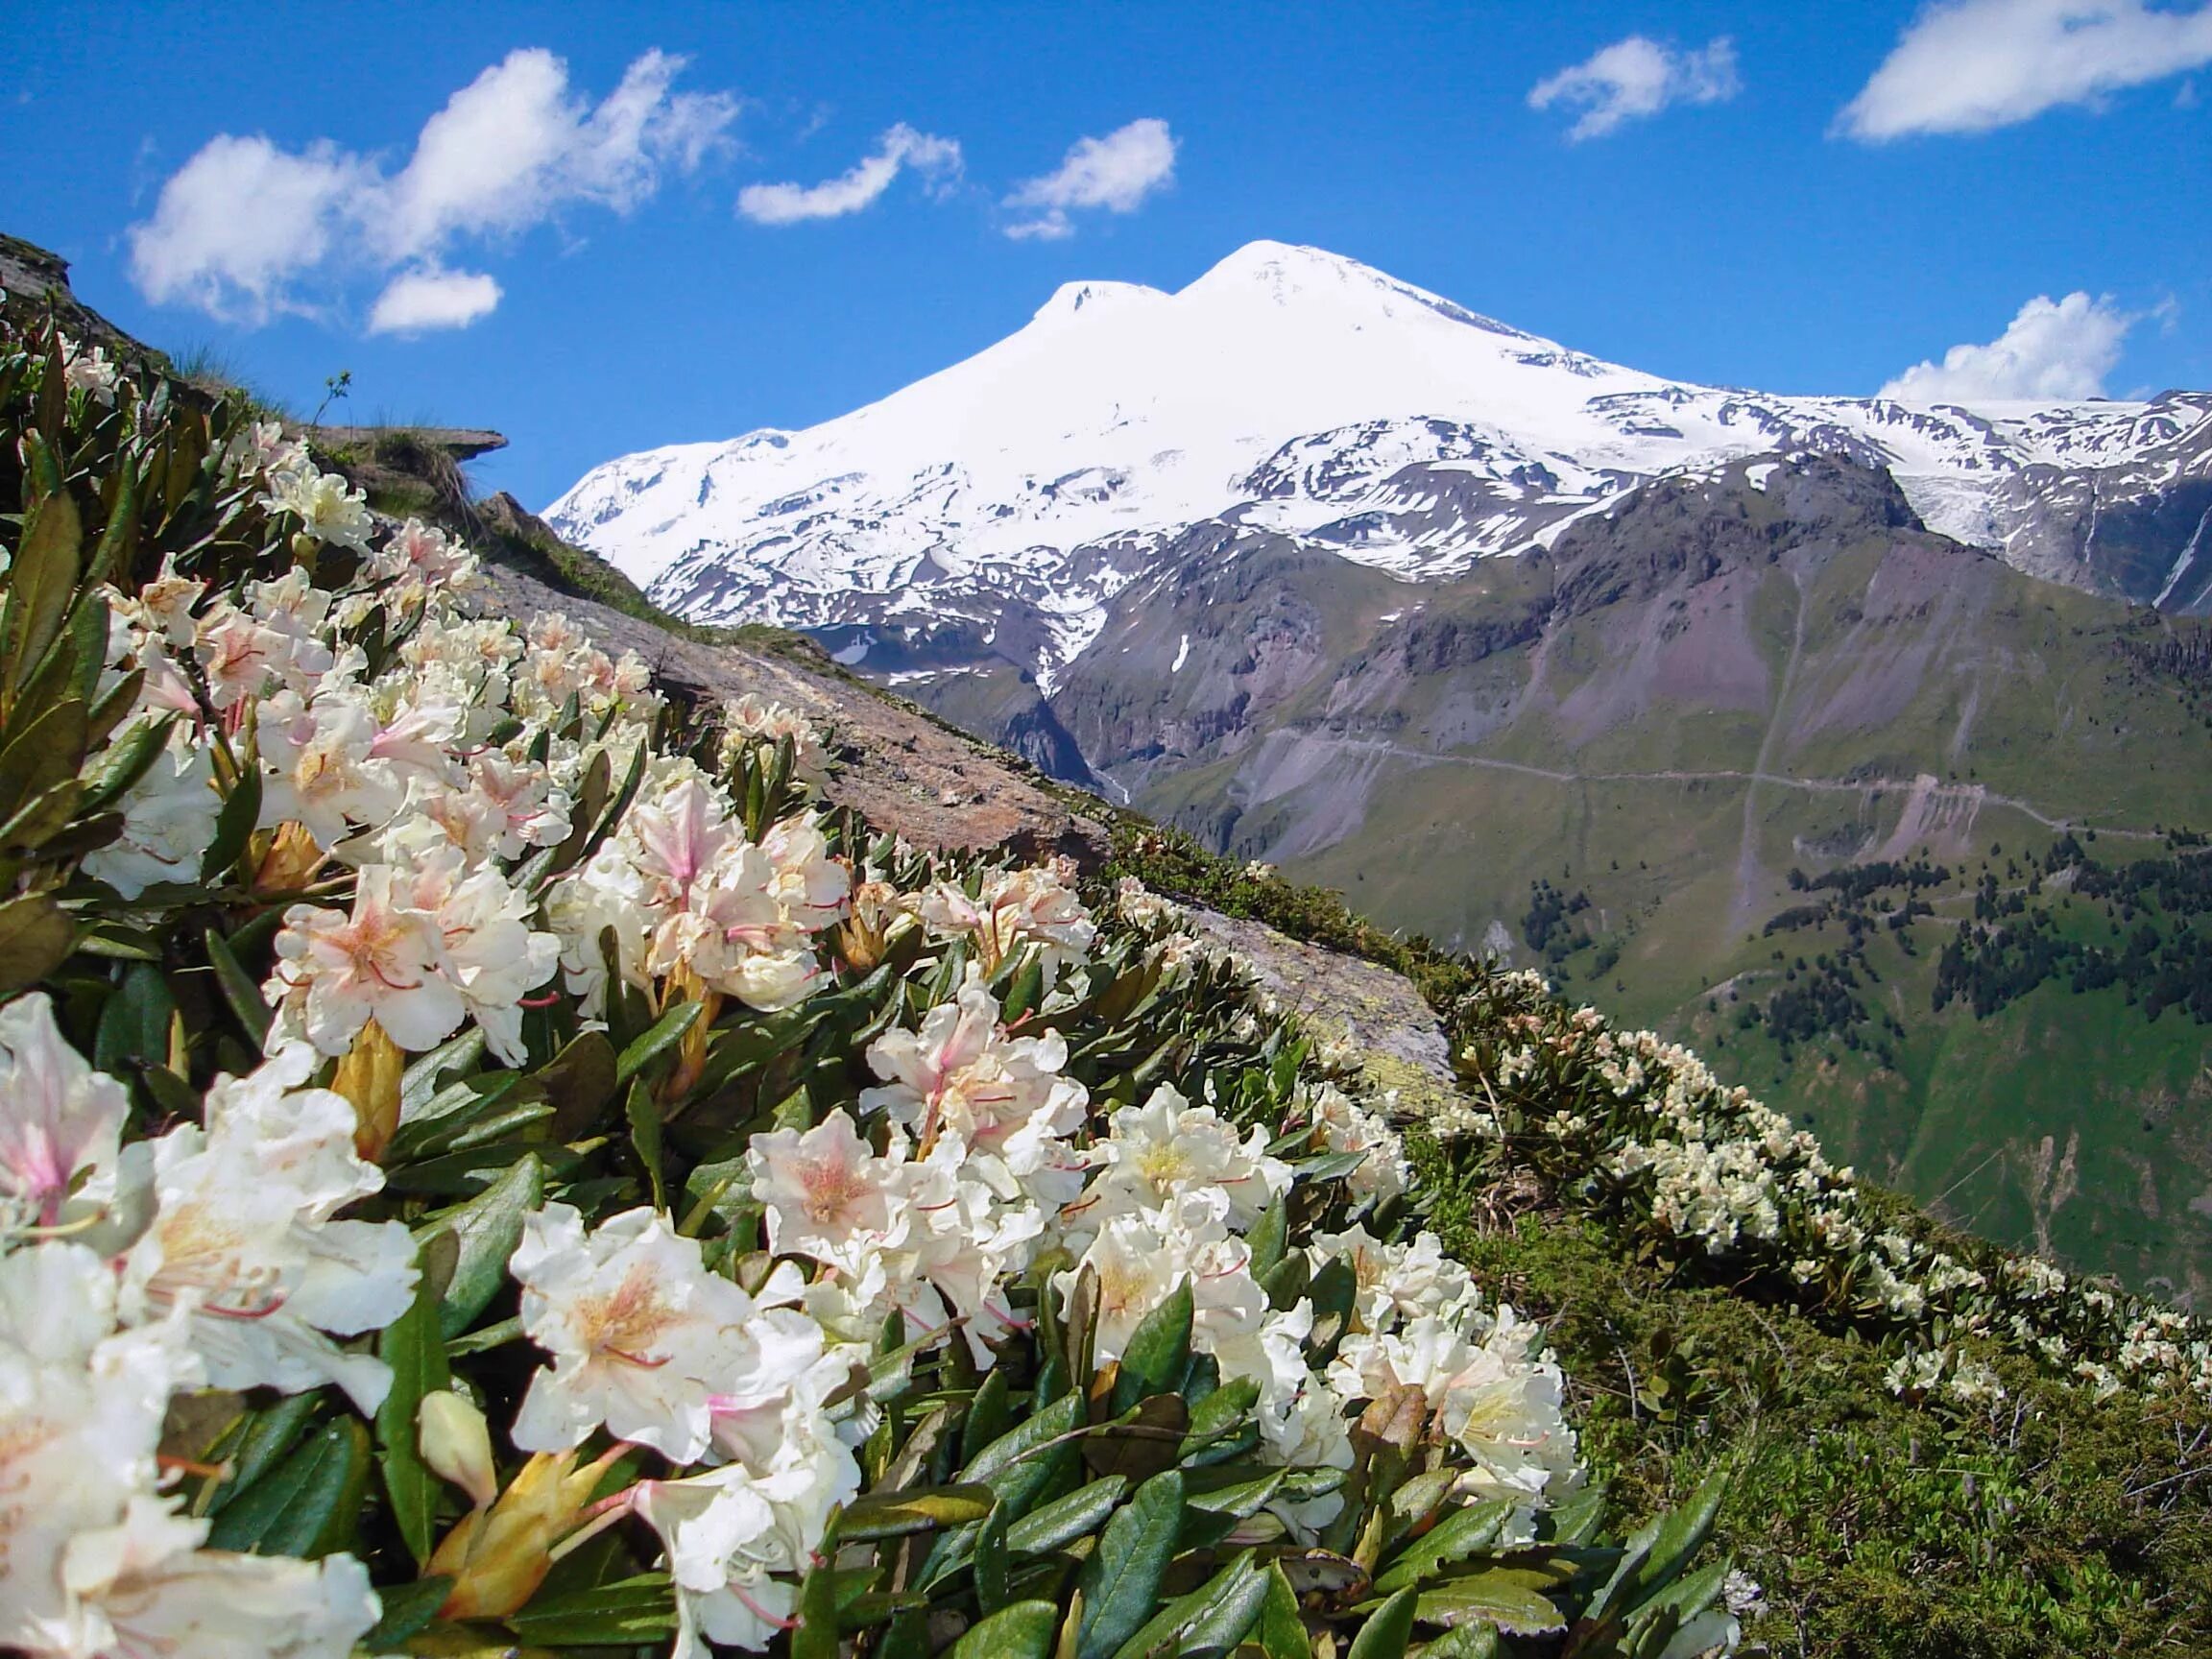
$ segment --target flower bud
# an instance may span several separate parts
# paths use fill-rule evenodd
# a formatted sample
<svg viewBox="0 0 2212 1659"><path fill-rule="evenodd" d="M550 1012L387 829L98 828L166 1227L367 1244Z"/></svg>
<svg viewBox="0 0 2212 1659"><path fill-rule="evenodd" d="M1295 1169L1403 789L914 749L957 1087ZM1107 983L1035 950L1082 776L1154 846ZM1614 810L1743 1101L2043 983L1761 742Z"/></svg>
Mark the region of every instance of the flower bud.
<svg viewBox="0 0 2212 1659"><path fill-rule="evenodd" d="M330 1087L353 1104L357 1119L355 1149L366 1162L378 1162L398 1125L401 1104L401 1084L407 1057L373 1017L367 1022L337 1068Z"/></svg>
<svg viewBox="0 0 2212 1659"><path fill-rule="evenodd" d="M627 1448L619 1446L579 1469L576 1452L534 1455L489 1509L480 1507L464 1517L441 1541L424 1569L427 1575L451 1575L454 1584L440 1613L446 1619L502 1618L525 1605L552 1567L554 1547L578 1525L597 1484Z"/></svg>
<svg viewBox="0 0 2212 1659"><path fill-rule="evenodd" d="M482 1413L467 1400L449 1389L425 1393L420 1404L418 1419L419 1444L424 1462L443 1479L465 1491L477 1510L489 1506L496 1496L497 1482L488 1427Z"/></svg>

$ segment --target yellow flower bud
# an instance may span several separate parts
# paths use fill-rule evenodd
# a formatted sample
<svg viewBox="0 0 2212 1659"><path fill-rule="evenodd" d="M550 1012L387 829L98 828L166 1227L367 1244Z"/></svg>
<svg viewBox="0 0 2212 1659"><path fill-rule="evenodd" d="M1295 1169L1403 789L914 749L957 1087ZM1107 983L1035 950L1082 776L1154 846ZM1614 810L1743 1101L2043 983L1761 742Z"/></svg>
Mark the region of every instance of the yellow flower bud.
<svg viewBox="0 0 2212 1659"><path fill-rule="evenodd" d="M425 1569L427 1575L450 1575L455 1583L440 1613L447 1619L501 1618L525 1605L552 1567L554 1546L577 1526L596 1485L626 1449L618 1446L591 1463L578 1467L576 1452L534 1455L491 1507L472 1510L442 1539Z"/></svg>
<svg viewBox="0 0 2212 1659"><path fill-rule="evenodd" d="M372 1163L379 1161L398 1124L401 1103L401 1083L407 1056L372 1017L337 1067L331 1087L354 1105L357 1120L354 1144L361 1157Z"/></svg>

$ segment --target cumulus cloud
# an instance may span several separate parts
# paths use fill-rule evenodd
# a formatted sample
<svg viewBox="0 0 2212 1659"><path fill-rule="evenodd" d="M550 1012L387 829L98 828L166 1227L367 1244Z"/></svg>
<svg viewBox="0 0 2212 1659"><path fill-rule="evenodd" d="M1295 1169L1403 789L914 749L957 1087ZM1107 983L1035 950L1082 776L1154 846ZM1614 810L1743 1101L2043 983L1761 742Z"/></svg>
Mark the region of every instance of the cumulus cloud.
<svg viewBox="0 0 2212 1659"><path fill-rule="evenodd" d="M491 277L443 270L439 258L461 242L513 236L581 204L628 212L655 192L665 173L693 171L726 140L738 105L729 94L675 91L684 60L653 50L632 62L614 91L595 106L570 89L565 62L543 49L521 49L487 69L426 121L399 171L322 139L292 153L264 136L217 135L164 183L152 217L130 229L132 274L140 291L156 303L188 303L218 317L248 323L318 307L309 294L336 290L349 276L401 272L375 303L372 330L465 325L496 305L500 290ZM415 318L404 324L378 323L392 315Z"/></svg>
<svg viewBox="0 0 2212 1659"><path fill-rule="evenodd" d="M961 177L964 159L957 140L927 134L901 122L882 133L877 150L840 176L811 186L791 182L751 184L740 191L737 205L740 215L760 224L778 226L838 217L863 210L881 197L902 170L910 168L942 194Z"/></svg>
<svg viewBox="0 0 2212 1659"><path fill-rule="evenodd" d="M373 304L368 323L368 332L410 334L439 329L465 327L494 310L503 293L495 279L487 274L428 268L406 271L388 284Z"/></svg>
<svg viewBox="0 0 2212 1659"><path fill-rule="evenodd" d="M1627 121L1654 116L1676 103L1707 105L1732 99L1741 88L1734 44L1728 37L1716 38L1700 51L1676 50L1636 34L1604 47L1584 61L1562 70L1537 84L1527 96L1529 108L1543 111L1555 104L1583 111L1567 134L1573 142L1608 135Z"/></svg>
<svg viewBox="0 0 2212 1659"><path fill-rule="evenodd" d="M1941 362L1924 361L1884 385L1880 397L1913 403L2072 399L2104 396L2105 378L2117 364L2126 336L2138 318L2116 307L2110 300L2077 291L2056 301L2043 295L2029 301L1999 338L1985 344L1961 344L1949 349Z"/></svg>
<svg viewBox="0 0 2212 1659"><path fill-rule="evenodd" d="M1005 234L1017 238L1061 239L1073 234L1072 210L1098 208L1124 214L1135 211L1150 195L1171 182L1178 145L1166 121L1150 117L1137 119L1102 137L1085 136L1070 147L1059 168L1046 175L1021 182L1004 200L1004 206L1030 211L1031 216L1006 225Z"/></svg>
<svg viewBox="0 0 2212 1659"><path fill-rule="evenodd" d="M1863 141L1881 141L1917 133L1979 132L2023 122L2062 105L2092 103L2108 92L2161 80L2212 62L2212 4L2186 10L2153 8L2138 0L1951 0L1927 9L1907 30L1869 82L1839 116L1839 130Z"/></svg>

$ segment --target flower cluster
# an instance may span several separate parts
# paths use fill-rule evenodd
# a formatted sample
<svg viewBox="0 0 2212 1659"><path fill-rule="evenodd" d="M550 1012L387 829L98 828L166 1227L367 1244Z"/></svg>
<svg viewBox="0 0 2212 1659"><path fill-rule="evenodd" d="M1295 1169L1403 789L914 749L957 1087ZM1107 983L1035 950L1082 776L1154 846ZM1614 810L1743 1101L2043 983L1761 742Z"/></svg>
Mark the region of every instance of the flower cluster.
<svg viewBox="0 0 2212 1659"><path fill-rule="evenodd" d="M378 1616L363 1564L340 1553L317 1563L204 1549L209 1524L190 1514L159 1476L158 1454L172 1396L203 1386L306 1391L332 1382L372 1412L391 1386L388 1366L331 1340L386 1326L408 1306L416 1275L414 1243L403 1225L334 1219L336 1212L383 1184L353 1151L354 1110L343 1097L303 1085L313 1056L287 1046L246 1078L219 1078L204 1099L205 1121L124 1146L128 1095L112 1078L93 1070L60 1037L47 998L33 993L0 1009L0 1186L7 1218L0 1250L0 1643L28 1652L92 1656L116 1652L236 1650L344 1656Z"/></svg>
<svg viewBox="0 0 2212 1659"><path fill-rule="evenodd" d="M1832 1312L1911 1334L1941 1321L1952 1334L1996 1340L2104 1394L2127 1384L2143 1391L2182 1390L2212 1399L2212 1337L2190 1316L2104 1288L2077 1288L2052 1264L1968 1241L1936 1241L1891 1226L1850 1169L1831 1166L1815 1139L1738 1088L1724 1087L1694 1053L1647 1032L1615 1032L1592 1008L1566 1009L1533 973L1492 974L1455 1013L1467 1088L1456 1109L1431 1121L1438 1139L1484 1143L1488 1156L1525 1160L1556 1185L1629 1210L1660 1233L1711 1256L1764 1264L1798 1298ZM1921 1354L1899 1376L1916 1378Z"/></svg>

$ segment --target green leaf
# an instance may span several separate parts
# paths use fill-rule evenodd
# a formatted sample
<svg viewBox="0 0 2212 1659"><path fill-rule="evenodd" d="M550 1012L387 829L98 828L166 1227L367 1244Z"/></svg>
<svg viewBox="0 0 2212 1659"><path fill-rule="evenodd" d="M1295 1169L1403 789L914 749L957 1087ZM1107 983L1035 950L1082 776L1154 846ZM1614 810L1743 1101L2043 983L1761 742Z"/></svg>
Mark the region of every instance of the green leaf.
<svg viewBox="0 0 2212 1659"><path fill-rule="evenodd" d="M1270 1587L1270 1575L1255 1567L1248 1552L1229 1567L1223 1575L1230 1580L1182 1631L1175 1651L1180 1655L1227 1654L1238 1647L1262 1616Z"/></svg>
<svg viewBox="0 0 2212 1659"><path fill-rule="evenodd" d="M241 1493L251 1489L271 1467L296 1445L308 1428L321 1402L315 1393L280 1397L267 1407L243 1417L228 1444L228 1478L215 1487L209 1509L218 1512Z"/></svg>
<svg viewBox="0 0 2212 1659"><path fill-rule="evenodd" d="M854 1498L844 1509L838 1535L843 1542L864 1542L938 1529L982 1520L993 1511L995 1498L991 1487L980 1485L952 1485L882 1493L867 1493Z"/></svg>
<svg viewBox="0 0 2212 1659"><path fill-rule="evenodd" d="M838 1575L834 1568L825 1564L810 1567L802 1582L797 1608L797 1621L788 1645L789 1659L838 1659L839 1634L835 1593Z"/></svg>
<svg viewBox="0 0 2212 1659"><path fill-rule="evenodd" d="M1144 1659L1155 1654L1179 1659L1188 1649L1186 1639L1214 1609L1231 1597L1246 1593L1252 1559L1247 1551L1195 1590L1174 1599L1159 1609L1118 1650L1113 1659ZM1262 1608L1266 1600L1262 1582Z"/></svg>
<svg viewBox="0 0 2212 1659"><path fill-rule="evenodd" d="M450 1592L454 1579L444 1575L401 1584L380 1586L377 1592L381 1607L380 1618L362 1640L371 1653L403 1652L408 1640L424 1629L432 1622Z"/></svg>
<svg viewBox="0 0 2212 1659"><path fill-rule="evenodd" d="M1190 1408L1188 1429L1178 1450L1178 1461L1218 1462L1219 1456L1234 1456L1257 1442L1257 1430L1251 1421L1261 1391L1259 1380L1248 1377L1230 1380ZM1248 1441L1241 1431L1250 1431Z"/></svg>
<svg viewBox="0 0 2212 1659"><path fill-rule="evenodd" d="M1179 1393L1151 1394L1110 1423L1095 1427L1084 1439L1081 1455L1095 1475L1122 1474L1141 1480L1176 1464L1182 1441L1188 1430L1190 1412Z"/></svg>
<svg viewBox="0 0 2212 1659"><path fill-rule="evenodd" d="M85 786L77 779L65 779L35 795L0 826L0 852L29 851L36 852L61 838L61 832L81 811ZM68 838L76 847L84 844L83 834L90 826L80 826L81 833ZM62 855L59 851L49 856Z"/></svg>
<svg viewBox="0 0 2212 1659"><path fill-rule="evenodd" d="M0 651L7 662L7 685L11 691L24 684L60 630L81 576L82 517L67 488L42 498L27 517L22 541L9 574L10 590L5 608L0 611Z"/></svg>
<svg viewBox="0 0 2212 1659"><path fill-rule="evenodd" d="M974 1586L979 1609L987 1615L997 1611L1008 1601L1008 1518L1003 1505L993 1505L978 1529L973 1551L973 1570Z"/></svg>
<svg viewBox="0 0 2212 1659"><path fill-rule="evenodd" d="M961 1431L961 1444L964 1451L972 1447L978 1452L1004 1433L1013 1423L1005 1367L998 1366L987 1376L971 1402Z"/></svg>
<svg viewBox="0 0 2212 1659"><path fill-rule="evenodd" d="M1423 1647L1420 1659L1500 1659L1504 1650L1500 1631L1494 1624L1471 1623L1451 1627Z"/></svg>
<svg viewBox="0 0 2212 1659"><path fill-rule="evenodd" d="M1085 1563L1077 1584L1084 1597L1084 1614L1078 1640L1077 1659L1107 1659L1145 1623L1158 1602L1160 1589L1181 1531L1186 1501L1182 1472L1170 1469L1145 1481L1107 1525L1095 1553Z"/></svg>
<svg viewBox="0 0 2212 1659"><path fill-rule="evenodd" d="M1651 1537L1647 1558L1634 1573L1628 1600L1645 1601L1671 1582L1709 1538L1734 1475L1733 1466L1725 1464L1710 1472L1682 1505L1658 1520L1649 1529Z"/></svg>
<svg viewBox="0 0 2212 1659"><path fill-rule="evenodd" d="M1349 1649L1348 1659L1404 1659L1412 1634L1418 1591L1408 1588L1394 1594L1363 1625Z"/></svg>
<svg viewBox="0 0 2212 1659"><path fill-rule="evenodd" d="M68 957L74 942L75 926L71 917L44 893L31 893L0 904L0 995L10 994L45 978Z"/></svg>
<svg viewBox="0 0 2212 1659"><path fill-rule="evenodd" d="M1471 1623L1485 1623L1516 1635L1542 1635L1566 1629L1568 1623L1556 1605L1541 1591L1553 1580L1545 1573L1514 1568L1492 1568L1480 1573L1449 1580L1418 1597L1415 1615L1422 1623L1451 1627Z"/></svg>
<svg viewBox="0 0 2212 1659"><path fill-rule="evenodd" d="M209 928L204 937L210 963L227 1003L246 1030L257 1051L264 1046L272 1014L257 986L238 961L221 933Z"/></svg>
<svg viewBox="0 0 2212 1659"><path fill-rule="evenodd" d="M1048 1659L1057 1623L1058 1608L1049 1600L1023 1600L1004 1607L972 1627L947 1652L944 1659Z"/></svg>
<svg viewBox="0 0 2212 1659"><path fill-rule="evenodd" d="M83 810L93 811L110 805L150 771L154 762L160 757L175 722L170 717L134 725L100 757L97 767L89 777L87 790L81 804Z"/></svg>
<svg viewBox="0 0 2212 1659"><path fill-rule="evenodd" d="M1140 1322L1123 1349L1113 1392L1111 1409L1116 1416L1152 1396L1177 1391L1190 1360L1195 1300L1187 1278L1179 1282L1173 1291Z"/></svg>
<svg viewBox="0 0 2212 1659"><path fill-rule="evenodd" d="M620 1054L615 1070L615 1085L626 1083L661 1055L678 1044L704 1011L704 1003L687 999L666 1012L653 1026L627 1046Z"/></svg>
<svg viewBox="0 0 2212 1659"><path fill-rule="evenodd" d="M541 1597L504 1622L526 1645L542 1647L658 1646L677 1629L677 1616L673 1590L666 1575L655 1572L554 1597Z"/></svg>
<svg viewBox="0 0 2212 1659"><path fill-rule="evenodd" d="M84 701L70 696L25 719L21 709L10 725L8 741L0 750L0 813L12 814L22 805L53 785L77 776L85 757L88 712Z"/></svg>
<svg viewBox="0 0 2212 1659"><path fill-rule="evenodd" d="M349 1415L324 1427L216 1514L207 1542L212 1549L317 1559L349 1542L359 1518L371 1464L369 1431L359 1420Z"/></svg>
<svg viewBox="0 0 2212 1659"><path fill-rule="evenodd" d="M1287 1251L1288 1230L1288 1190L1275 1198L1258 1218L1247 1237L1250 1255L1249 1270L1254 1279L1263 1281L1284 1259Z"/></svg>
<svg viewBox="0 0 2212 1659"><path fill-rule="evenodd" d="M654 1208L660 1210L666 1207L662 1169L662 1123L659 1107L650 1091L641 1080L632 1080L624 1109L633 1147L648 1177Z"/></svg>
<svg viewBox="0 0 2212 1659"><path fill-rule="evenodd" d="M1257 1640L1267 1659L1311 1659L1311 1647L1299 1608L1297 1596L1278 1565L1267 1568L1267 1591L1260 1621Z"/></svg>
<svg viewBox="0 0 2212 1659"><path fill-rule="evenodd" d="M1493 1544L1511 1516L1512 1505L1500 1500L1472 1505L1452 1514L1404 1551L1374 1581L1375 1590L1385 1595L1416 1584L1441 1569Z"/></svg>
<svg viewBox="0 0 2212 1659"><path fill-rule="evenodd" d="M603 1032L589 1030L575 1037L547 1064L533 1074L556 1109L552 1127L555 1138L565 1142L580 1139L591 1129L618 1089L617 1059L612 1044Z"/></svg>
<svg viewBox="0 0 2212 1659"><path fill-rule="evenodd" d="M451 1378L438 1323L438 1287L425 1264L420 1274L413 1303L378 1338L378 1356L393 1369L392 1384L374 1418L378 1458L394 1522L419 1566L426 1561L435 1544L435 1525L444 1483L424 1463L419 1447L418 1413L423 1395L448 1386Z"/></svg>
<svg viewBox="0 0 2212 1659"><path fill-rule="evenodd" d="M1031 1556L1048 1552L1086 1535L1104 1523L1129 1488L1127 1478L1117 1475L1093 1481L1075 1491L1037 1509L1010 1527L1007 1533L1008 1548L1018 1556Z"/></svg>
<svg viewBox="0 0 2212 1659"><path fill-rule="evenodd" d="M434 1223L437 1230L451 1234L458 1246L453 1271L440 1307L439 1333L446 1341L467 1331L506 1284L506 1264L519 1242L526 1214L540 1207L543 1199L544 1166L536 1155L526 1153L493 1184Z"/></svg>
<svg viewBox="0 0 2212 1659"><path fill-rule="evenodd" d="M178 1010L164 974L150 963L132 963L103 1007L95 1037L93 1058L96 1069L113 1075L127 1076L139 1066L166 1064L171 1022Z"/></svg>
<svg viewBox="0 0 2212 1659"><path fill-rule="evenodd" d="M218 814L214 834L201 859L200 873L203 882L215 882L239 862L259 818L262 800L262 782L259 768L249 768L241 773L224 801Z"/></svg>
<svg viewBox="0 0 2212 1659"><path fill-rule="evenodd" d="M1017 1520L1025 1513L1052 1479L1076 1461L1074 1441L1067 1439L1085 1423L1085 1407L1081 1396L1070 1393L1018 1425L968 1461L958 1473L960 1482L990 1486Z"/></svg>

